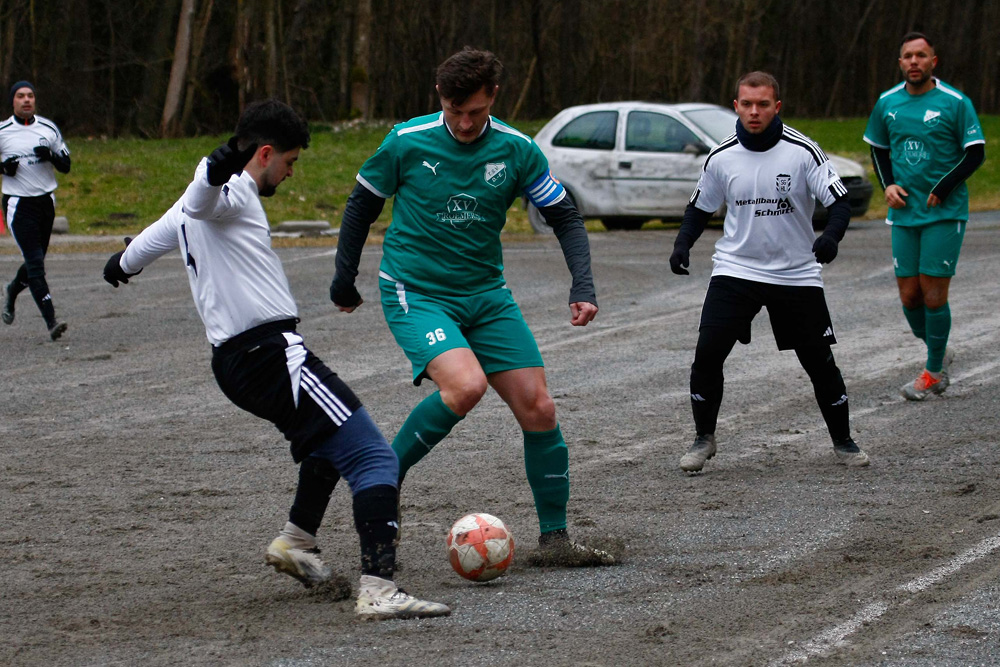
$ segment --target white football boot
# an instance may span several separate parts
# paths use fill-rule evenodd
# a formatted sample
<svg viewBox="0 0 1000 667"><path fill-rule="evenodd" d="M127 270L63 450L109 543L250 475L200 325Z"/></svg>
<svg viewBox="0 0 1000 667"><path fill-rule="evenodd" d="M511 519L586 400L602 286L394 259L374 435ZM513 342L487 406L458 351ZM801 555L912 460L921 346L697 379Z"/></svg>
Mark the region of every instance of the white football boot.
<svg viewBox="0 0 1000 667"><path fill-rule="evenodd" d="M356 604L356 612L361 618L380 620L436 617L449 615L451 611L447 605L440 603L418 599L399 589L393 581L369 575L362 575L360 579L360 587Z"/></svg>
<svg viewBox="0 0 1000 667"><path fill-rule="evenodd" d="M269 545L266 555L266 563L274 567L276 571L287 574L300 581L305 587L310 588L329 580L332 573L319 557L320 550L317 548L315 536L309 534L291 522L287 522L279 535Z"/></svg>

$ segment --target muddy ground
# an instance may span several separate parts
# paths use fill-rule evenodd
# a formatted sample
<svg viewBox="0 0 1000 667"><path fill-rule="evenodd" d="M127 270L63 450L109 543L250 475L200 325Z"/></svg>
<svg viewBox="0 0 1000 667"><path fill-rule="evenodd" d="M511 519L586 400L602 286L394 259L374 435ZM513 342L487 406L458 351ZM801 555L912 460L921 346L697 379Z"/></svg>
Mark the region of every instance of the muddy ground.
<svg viewBox="0 0 1000 667"><path fill-rule="evenodd" d="M750 346L738 346L728 363L718 454L700 475L685 475L676 464L694 436L686 386L717 230L709 230L693 251L691 277L673 276L666 262L676 232L594 234L592 244L601 311L585 330L568 325L568 275L554 238L507 245L507 279L539 341L572 460L571 532L582 539L621 538L629 548L623 566L594 570L531 568L516 556L511 573L489 585L474 585L452 573L443 546L448 526L468 511L488 511L508 522L522 554L535 544L537 528L515 421L493 393L408 478L403 500L405 522L398 582L412 592L454 606L450 618L400 622L359 622L351 601L326 590L310 591L264 566L264 549L285 519L297 472L277 430L228 404L211 377L209 351L178 256L168 256L117 291L101 281L106 251L62 253L55 246L47 264L56 307L71 328L58 345L47 340L40 317L24 294L14 326L0 326L0 665L780 665L983 665L1000 663L1000 428L1000 316L997 311L1000 220L987 214L970 225L952 292L954 383L945 396L913 405L896 392L922 368L922 345L908 333L894 290L887 227L874 221L855 224L824 276L838 337L835 353L848 385L856 440L873 458L869 469L848 470L836 463L806 376L791 353L777 353L765 315L756 320ZM305 343L350 383L390 438L429 387L414 388L377 305L377 247L366 249L360 288L368 302L354 315L337 314L327 299L333 248L298 248L279 251L300 306ZM325 559L357 586L357 548L347 487L337 489L320 539ZM0 270L6 280L18 264L6 239Z"/></svg>

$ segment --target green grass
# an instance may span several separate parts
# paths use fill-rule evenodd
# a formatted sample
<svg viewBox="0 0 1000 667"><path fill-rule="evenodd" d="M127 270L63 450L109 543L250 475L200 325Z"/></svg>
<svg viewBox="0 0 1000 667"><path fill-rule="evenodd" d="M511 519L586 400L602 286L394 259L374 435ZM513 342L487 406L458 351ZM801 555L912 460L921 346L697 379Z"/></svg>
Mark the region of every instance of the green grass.
<svg viewBox="0 0 1000 667"><path fill-rule="evenodd" d="M876 188L866 218L885 218L887 207L872 168L868 146L862 139L868 118L848 118L844 119L786 119L787 123L814 139L829 153L835 153L856 160L867 166L869 178ZM986 160L968 181L971 210L990 210L1000 208L1000 155L991 155L990 146L1000 135L1000 116L981 116L980 119L987 142Z"/></svg>
<svg viewBox="0 0 1000 667"><path fill-rule="evenodd" d="M72 173L61 177L57 197L57 214L68 216L72 233L93 234L134 234L158 218L180 196L190 180L199 159L210 152L227 137L219 136L168 140L108 139L75 136L67 139L73 153ZM337 226L347 197L355 183L354 177L363 162L377 148L390 126L389 122L314 126L311 147L302 153L293 178L285 182L265 204L271 221L324 219ZM789 123L818 141L826 151L841 154L870 165L867 147L861 139L867 119L854 118L833 120L789 119ZM988 150L986 162L970 180L971 205L974 210L1000 208L1000 158L991 158ZM519 201L510 210L506 232L519 235L531 231ZM987 138L1000 136L1000 116L985 116L981 118ZM877 186L868 217L878 218L886 213L880 190ZM526 121L513 124L528 134L534 134L546 121ZM387 206L373 232L378 235L388 223L391 208ZM593 231L603 229L596 221L587 225Z"/></svg>

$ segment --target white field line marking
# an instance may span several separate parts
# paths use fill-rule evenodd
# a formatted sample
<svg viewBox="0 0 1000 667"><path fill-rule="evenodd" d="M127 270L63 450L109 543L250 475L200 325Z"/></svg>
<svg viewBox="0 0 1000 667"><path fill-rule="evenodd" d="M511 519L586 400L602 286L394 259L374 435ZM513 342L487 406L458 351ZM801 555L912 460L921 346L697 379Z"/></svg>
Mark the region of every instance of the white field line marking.
<svg viewBox="0 0 1000 667"><path fill-rule="evenodd" d="M859 630L864 624L872 622L885 614L890 608L890 603L877 601L868 604L847 621L821 632L804 644L802 648L791 652L769 664L773 667L793 662L806 662L810 657L820 655L842 644L846 638ZM986 539L957 556L947 563L905 584L899 586L894 590L905 593L917 594L938 583L957 572L963 567L989 555L1000 548L1000 534ZM906 599L896 603L896 607L908 604L912 600Z"/></svg>
<svg viewBox="0 0 1000 667"><path fill-rule="evenodd" d="M792 652L780 659L769 663L769 667L774 667L792 662L806 662L811 656L819 654L840 643L848 636L854 633L866 623L870 623L884 614L890 606L883 602L874 602L863 608L850 619L821 633L806 643L803 648Z"/></svg>
<svg viewBox="0 0 1000 667"><path fill-rule="evenodd" d="M981 558L1000 548L1000 534L982 542L956 557L951 561L927 574L899 587L898 590L911 593L919 593L956 572L964 566Z"/></svg>

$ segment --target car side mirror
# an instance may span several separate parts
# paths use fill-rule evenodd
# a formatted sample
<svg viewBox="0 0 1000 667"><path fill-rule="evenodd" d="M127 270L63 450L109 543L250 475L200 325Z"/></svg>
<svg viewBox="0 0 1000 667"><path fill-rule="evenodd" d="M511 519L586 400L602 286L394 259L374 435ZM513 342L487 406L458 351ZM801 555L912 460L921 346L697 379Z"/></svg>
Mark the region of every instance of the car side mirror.
<svg viewBox="0 0 1000 667"><path fill-rule="evenodd" d="M696 156L704 155L710 152L710 149L707 145L700 141L695 141L685 145L682 152L686 154L690 154Z"/></svg>

